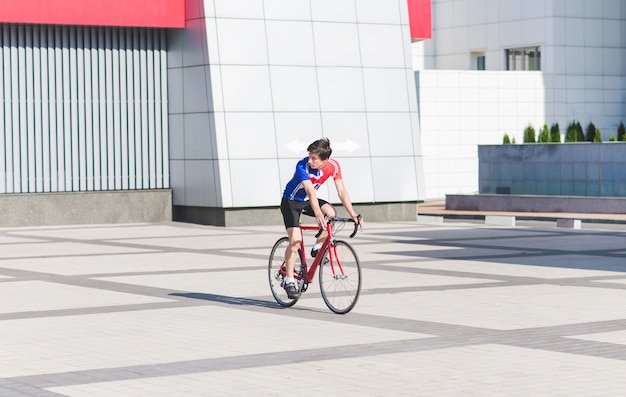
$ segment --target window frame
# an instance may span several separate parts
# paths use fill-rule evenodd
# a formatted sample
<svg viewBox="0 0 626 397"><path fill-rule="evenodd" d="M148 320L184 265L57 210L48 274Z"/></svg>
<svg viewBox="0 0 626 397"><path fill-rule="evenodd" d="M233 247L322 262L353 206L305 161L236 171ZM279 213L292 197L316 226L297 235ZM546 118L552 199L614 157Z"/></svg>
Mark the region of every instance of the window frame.
<svg viewBox="0 0 626 397"><path fill-rule="evenodd" d="M529 47L509 48L505 50L506 70L515 71L541 71L541 46L531 46Z"/></svg>

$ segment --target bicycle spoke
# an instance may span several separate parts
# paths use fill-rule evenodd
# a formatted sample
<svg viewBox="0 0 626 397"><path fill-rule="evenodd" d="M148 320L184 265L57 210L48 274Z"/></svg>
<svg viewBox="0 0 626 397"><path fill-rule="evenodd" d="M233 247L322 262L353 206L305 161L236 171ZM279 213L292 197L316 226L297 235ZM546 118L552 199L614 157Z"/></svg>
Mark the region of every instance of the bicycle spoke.
<svg viewBox="0 0 626 397"><path fill-rule="evenodd" d="M356 304L360 292L361 284L361 273L358 258L353 248L347 243L343 241L336 241L334 249L337 255L333 258L329 258L330 253L326 251L322 260L319 277L322 296L329 309L336 313L343 314L349 312Z"/></svg>
<svg viewBox="0 0 626 397"><path fill-rule="evenodd" d="M287 237L283 237L277 241L272 249L269 260L268 269L268 275L271 292L278 304L285 307L293 306L297 302L298 298L293 299L289 299L284 289L285 263L285 252L289 245L289 241ZM296 260L296 266L300 267L300 260Z"/></svg>

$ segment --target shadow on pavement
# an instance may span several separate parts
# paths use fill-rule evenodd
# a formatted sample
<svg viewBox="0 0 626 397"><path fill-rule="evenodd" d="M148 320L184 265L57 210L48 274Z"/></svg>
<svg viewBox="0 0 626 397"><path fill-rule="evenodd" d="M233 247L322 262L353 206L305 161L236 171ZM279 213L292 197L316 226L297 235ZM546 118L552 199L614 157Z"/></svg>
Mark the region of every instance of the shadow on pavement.
<svg viewBox="0 0 626 397"><path fill-rule="evenodd" d="M254 306L278 309L284 309L274 301L270 301L255 299L229 296L203 293L174 293L169 296L175 296L208 301L219 303L223 303L231 305L250 306Z"/></svg>
<svg viewBox="0 0 626 397"><path fill-rule="evenodd" d="M445 230L421 230L378 233L388 237L399 237L394 243L403 245L406 249L395 251L375 252L379 254L393 255L406 258L432 259L446 261L476 261L514 265L523 265L622 272L626 272L626 249L623 244L626 234L622 231L561 229L553 228L487 228L473 229L455 228L451 225Z"/></svg>

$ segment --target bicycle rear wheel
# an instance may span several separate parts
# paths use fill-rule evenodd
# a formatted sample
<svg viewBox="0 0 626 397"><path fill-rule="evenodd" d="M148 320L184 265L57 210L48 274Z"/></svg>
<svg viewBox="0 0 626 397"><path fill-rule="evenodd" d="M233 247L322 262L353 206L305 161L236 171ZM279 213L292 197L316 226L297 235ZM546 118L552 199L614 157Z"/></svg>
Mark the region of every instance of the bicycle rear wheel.
<svg viewBox="0 0 626 397"><path fill-rule="evenodd" d="M285 263L285 252L289 245L289 239L286 237L282 237L274 244L269 258L268 273L270 287L272 294L279 305L286 307L293 306L299 298L299 296L293 299L289 299L284 288L284 278L286 274ZM296 259L296 268L300 268L300 260Z"/></svg>
<svg viewBox="0 0 626 397"><path fill-rule="evenodd" d="M339 314L344 314L353 309L357 302L360 293L361 285L361 272L358 257L354 249L348 243L339 240L335 242L335 246L326 250L322 259L320 269L319 278L321 294L328 308L332 311ZM329 259L329 249L333 249L335 254L332 263Z"/></svg>

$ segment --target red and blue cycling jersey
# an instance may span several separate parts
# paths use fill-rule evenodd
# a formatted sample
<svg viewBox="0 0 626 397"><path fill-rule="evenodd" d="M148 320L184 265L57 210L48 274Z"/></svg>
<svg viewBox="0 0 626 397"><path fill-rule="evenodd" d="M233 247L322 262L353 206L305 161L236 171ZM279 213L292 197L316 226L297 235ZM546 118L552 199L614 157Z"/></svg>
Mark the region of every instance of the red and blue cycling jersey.
<svg viewBox="0 0 626 397"><path fill-rule="evenodd" d="M328 159L322 167L318 169L311 168L308 162L309 158L306 157L297 163L295 173L293 177L288 183L283 193L283 197L289 200L302 201L308 200L307 194L302 184L303 181L310 180L316 190L329 178L331 177L336 180L342 179L340 165L335 159Z"/></svg>

